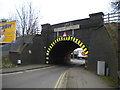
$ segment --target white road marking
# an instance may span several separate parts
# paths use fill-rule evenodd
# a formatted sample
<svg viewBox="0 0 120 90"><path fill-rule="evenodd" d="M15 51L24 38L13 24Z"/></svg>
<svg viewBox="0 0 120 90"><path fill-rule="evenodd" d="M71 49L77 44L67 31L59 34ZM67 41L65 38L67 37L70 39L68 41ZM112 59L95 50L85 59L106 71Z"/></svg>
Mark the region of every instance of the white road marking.
<svg viewBox="0 0 120 90"><path fill-rule="evenodd" d="M50 67L40 68L38 69L28 70L17 72L10 73L0 74L1 75L9 75L20 74L26 72L31 72L39 70L51 68L56 67L58 66L52 66Z"/></svg>
<svg viewBox="0 0 120 90"><path fill-rule="evenodd" d="M57 66L51 66L51 67L39 68L39 69L27 70L24 72L31 72L39 70L51 68L55 67Z"/></svg>
<svg viewBox="0 0 120 90"><path fill-rule="evenodd" d="M24 72L15 72L13 73L12 73L0 74L1 75L10 75L23 73Z"/></svg>

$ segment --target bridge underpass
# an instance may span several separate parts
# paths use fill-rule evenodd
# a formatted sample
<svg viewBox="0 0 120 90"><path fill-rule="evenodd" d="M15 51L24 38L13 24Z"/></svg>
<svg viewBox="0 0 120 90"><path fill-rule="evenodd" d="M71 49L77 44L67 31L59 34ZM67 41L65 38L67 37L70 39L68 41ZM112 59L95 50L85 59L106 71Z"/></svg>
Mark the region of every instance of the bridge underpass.
<svg viewBox="0 0 120 90"><path fill-rule="evenodd" d="M105 61L106 63L106 67L109 68L109 75L115 77L117 77L117 72L118 64L115 50L112 49L114 49L112 44L111 39L104 24L103 13L96 13L94 14L89 14L90 18L83 19L81 20L77 20L66 22L61 23L52 25L48 24L43 24L42 26L42 30L41 35L37 35L32 39L32 43L27 46L21 53L17 52L12 52L10 53L11 61L13 61L16 65L17 60L22 60L22 64L35 63L45 64L46 61L50 61L50 63L67 63L69 60L70 53L75 49L79 47L83 47L84 51L88 54L88 50L89 50L88 61L88 69L91 70L96 71L97 69L97 61ZM63 38L61 37L64 33L65 31L68 37ZM31 51L31 53L28 52ZM82 41L83 43L80 42Z"/></svg>
<svg viewBox="0 0 120 90"><path fill-rule="evenodd" d="M71 41L61 41L57 43L52 49L49 56L50 60L49 58L50 63L59 64L69 64L71 58L71 54L76 48L80 48L78 47L80 46L75 43Z"/></svg>

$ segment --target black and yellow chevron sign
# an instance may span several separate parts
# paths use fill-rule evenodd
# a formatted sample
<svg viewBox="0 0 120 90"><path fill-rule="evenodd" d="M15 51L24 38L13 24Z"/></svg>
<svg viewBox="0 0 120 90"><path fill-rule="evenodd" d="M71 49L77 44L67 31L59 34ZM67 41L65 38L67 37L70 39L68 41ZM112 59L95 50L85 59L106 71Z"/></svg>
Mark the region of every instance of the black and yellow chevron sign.
<svg viewBox="0 0 120 90"><path fill-rule="evenodd" d="M54 40L50 45L47 50L46 54L48 57L51 50L54 46L55 45L57 45L55 44L61 41L72 41L80 46L84 51L86 55L88 55L88 51L87 47L82 43L84 42L82 42L78 39L74 37L70 36L66 37L60 37Z"/></svg>

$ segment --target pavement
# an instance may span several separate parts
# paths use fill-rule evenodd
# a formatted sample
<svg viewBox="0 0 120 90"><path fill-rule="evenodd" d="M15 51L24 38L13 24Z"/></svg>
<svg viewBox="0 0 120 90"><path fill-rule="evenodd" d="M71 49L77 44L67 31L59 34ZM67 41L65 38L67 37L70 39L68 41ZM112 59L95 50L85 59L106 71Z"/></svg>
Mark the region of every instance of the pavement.
<svg viewBox="0 0 120 90"><path fill-rule="evenodd" d="M66 80L67 80L66 87L69 88L104 88L102 89L107 88L109 89L110 88L115 88L112 83L105 81L100 78L96 74L92 73L91 72L84 69L76 66L77 67L70 68L67 72L65 76Z"/></svg>
<svg viewBox="0 0 120 90"><path fill-rule="evenodd" d="M50 65L46 64L38 64L34 65L25 65L27 66L19 65L15 66L17 67L11 68L2 68L4 69L0 70L0 75L2 73L3 74L8 73L17 72L29 70L40 68L48 67L52 65L48 64ZM78 64L83 64L84 62L84 60L80 60L74 59L76 60L72 60L73 63Z"/></svg>
<svg viewBox="0 0 120 90"><path fill-rule="evenodd" d="M48 67L52 65L42 64L38 64L36 65L30 65L22 66L18 65L17 67L11 68L6 68L2 69L2 74L8 73L17 72L29 70L41 68ZM1 73L1 72L0 71L0 73Z"/></svg>

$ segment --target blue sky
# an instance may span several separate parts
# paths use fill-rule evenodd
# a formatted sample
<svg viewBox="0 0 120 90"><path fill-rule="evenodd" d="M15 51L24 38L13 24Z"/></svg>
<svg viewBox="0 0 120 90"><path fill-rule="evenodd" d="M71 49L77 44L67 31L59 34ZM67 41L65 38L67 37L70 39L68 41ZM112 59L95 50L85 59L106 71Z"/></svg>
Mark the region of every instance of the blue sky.
<svg viewBox="0 0 120 90"><path fill-rule="evenodd" d="M0 0L0 10L1 12L0 16L0 20L2 18L6 18L10 17L15 14L15 8L19 8L24 2L25 4L30 1L33 2L33 5L35 9L40 11L40 23L43 24L47 23L54 24L58 23L63 22L74 20L88 18L89 16L89 14L99 12L104 12L104 14L106 14L110 12L110 1L112 0Z"/></svg>

